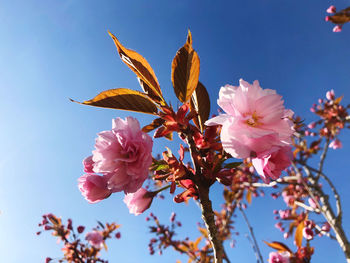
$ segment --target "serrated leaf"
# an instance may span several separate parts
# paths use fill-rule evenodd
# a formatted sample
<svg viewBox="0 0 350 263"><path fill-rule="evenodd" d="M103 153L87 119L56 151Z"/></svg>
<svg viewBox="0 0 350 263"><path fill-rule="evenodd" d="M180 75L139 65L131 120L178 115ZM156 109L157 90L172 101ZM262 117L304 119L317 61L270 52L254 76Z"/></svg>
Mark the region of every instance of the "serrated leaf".
<svg viewBox="0 0 350 263"><path fill-rule="evenodd" d="M156 102L164 105L164 101L160 87L158 81L152 68L145 58L136 52L130 49L125 48L115 36L110 32L108 32L112 38L118 50L118 53L123 62L136 74L139 80L141 86L146 94Z"/></svg>
<svg viewBox="0 0 350 263"><path fill-rule="evenodd" d="M301 247L302 243L303 236L304 222L305 221L303 221L299 223L296 229L295 234L295 244L297 247Z"/></svg>
<svg viewBox="0 0 350 263"><path fill-rule="evenodd" d="M263 242L268 245L270 247L274 249L275 249L280 252L287 251L291 253L292 255L293 253L289 248L288 246L280 242L274 241L270 243L265 241Z"/></svg>
<svg viewBox="0 0 350 263"><path fill-rule="evenodd" d="M115 109L125 110L145 113L152 114L156 115L158 111L157 107L144 93L124 88L115 89L107 90L102 92L92 99L81 103L71 99L71 101L86 105Z"/></svg>
<svg viewBox="0 0 350 263"><path fill-rule="evenodd" d="M231 163L225 164L224 168L231 169L231 168L235 168L241 165L243 163L241 162L233 162Z"/></svg>
<svg viewBox="0 0 350 263"><path fill-rule="evenodd" d="M197 87L193 93L191 97L191 109L194 109L198 114L198 116L193 119L197 127L202 131L204 130L204 124L206 120L208 120L210 113L210 100L209 95L204 85L200 82L198 82Z"/></svg>
<svg viewBox="0 0 350 263"><path fill-rule="evenodd" d="M181 102L185 103L190 99L192 94L196 88L198 84L199 75L200 67L200 61L198 55L192 47L192 38L191 33L192 32L188 31L187 41L183 47L178 50L172 62L172 81L175 93L177 97Z"/></svg>

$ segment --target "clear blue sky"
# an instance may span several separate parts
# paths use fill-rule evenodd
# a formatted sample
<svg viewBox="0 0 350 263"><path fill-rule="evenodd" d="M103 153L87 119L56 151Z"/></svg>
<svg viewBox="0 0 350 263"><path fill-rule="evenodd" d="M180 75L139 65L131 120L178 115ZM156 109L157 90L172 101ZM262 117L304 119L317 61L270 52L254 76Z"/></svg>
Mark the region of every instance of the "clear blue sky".
<svg viewBox="0 0 350 263"><path fill-rule="evenodd" d="M134 75L118 58L115 47L106 30L111 30L126 46L142 54L154 68L166 98L175 102L170 79L171 61L177 50L184 43L188 28L192 30L194 47L200 55L201 63L200 79L208 89L212 100L212 113L216 112L216 101L220 86L228 83L237 84L240 77L250 81L258 79L264 88L276 89L284 97L286 106L305 117L307 123L311 120L310 105L332 87L338 95L345 94L345 101L350 103L350 25L345 25L342 33L332 33L332 25L324 22L325 11L331 3L342 9L350 4L347 0L332 1L316 0L302 1L280 0L221 1L201 0L131 0L127 1L67 0L1 0L0 5L0 112L2 147L0 162L0 243L1 261L6 263L43 262L45 257L61 255L55 239L48 234L37 237L35 233L42 214L51 212L64 218L73 217L73 222L93 226L96 220L117 222L121 224L122 239L110 242L107 258L112 262L172 262L181 257L170 249L164 256L148 256L147 246L149 237L143 215L136 217L130 214L122 201L123 195L118 193L98 204L90 205L83 199L77 187L77 179L82 173L81 160L91 153L97 132L111 128L111 118L129 116L126 112L94 108L71 103L68 98L79 100L89 99L103 90L121 87L140 89ZM350 228L350 186L348 165L350 142L349 134L345 132L341 138L346 149L331 152L326 164L336 185L343 196L345 230ZM256 198L247 212L255 229L265 260L270 250L260 241L265 240L282 240L282 235L273 226L272 207L283 207L282 202ZM155 211L163 221L167 221L172 210L183 211L179 216L184 225L182 233L196 233L195 222L199 220L199 210L192 202L189 206L176 204L169 199L155 201L150 211ZM237 238L237 248L227 250L234 262L256 262L245 235L247 229L239 216L236 226L242 234ZM323 238L318 240L314 261L319 263L344 262L343 255L336 243ZM213 195L215 208L219 206L220 187L215 187ZM132 114L146 125L152 118L141 114ZM155 142L154 154L164 150L163 143Z"/></svg>

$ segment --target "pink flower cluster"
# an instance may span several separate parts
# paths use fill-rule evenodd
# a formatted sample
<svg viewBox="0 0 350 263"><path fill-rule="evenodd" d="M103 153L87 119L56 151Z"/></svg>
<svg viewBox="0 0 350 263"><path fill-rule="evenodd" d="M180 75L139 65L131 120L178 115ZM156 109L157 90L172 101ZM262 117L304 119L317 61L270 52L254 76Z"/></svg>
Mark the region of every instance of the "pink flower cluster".
<svg viewBox="0 0 350 263"><path fill-rule="evenodd" d="M219 94L218 105L226 112L205 122L206 126L223 125L220 136L224 150L236 158L245 158L252 157L253 164L257 172L265 182L269 182L270 178L277 179L281 174L282 170L286 169L291 163L292 156L290 144L293 131L291 119L293 112L284 108L282 97L273 90L261 88L258 81L254 81L252 85L241 79L238 87L227 85L221 88Z"/></svg>
<svg viewBox="0 0 350 263"><path fill-rule="evenodd" d="M141 131L139 123L137 120L131 117L127 117L126 120L119 118L114 119L112 123L112 130L104 131L99 133L95 144L95 148L92 155L88 157L83 161L85 174L78 179L78 185L81 192L85 199L91 203L95 203L108 197L114 192L124 191L126 193L133 193L140 189L143 183L148 176L149 168L152 162L152 151L153 141L149 135Z"/></svg>

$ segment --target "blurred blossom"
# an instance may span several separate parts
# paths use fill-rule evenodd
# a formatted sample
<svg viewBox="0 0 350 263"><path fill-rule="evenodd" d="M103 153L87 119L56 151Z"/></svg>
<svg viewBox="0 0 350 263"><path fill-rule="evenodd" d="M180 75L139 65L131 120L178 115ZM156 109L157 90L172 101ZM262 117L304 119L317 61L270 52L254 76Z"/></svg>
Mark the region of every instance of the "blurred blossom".
<svg viewBox="0 0 350 263"><path fill-rule="evenodd" d="M97 231L93 231L88 233L87 233L85 238L91 245L97 249L101 248L103 244L103 237L101 233L102 232Z"/></svg>
<svg viewBox="0 0 350 263"><path fill-rule="evenodd" d="M331 13L336 13L336 7L333 5L332 5L325 11L328 13L333 14Z"/></svg>
<svg viewBox="0 0 350 263"><path fill-rule="evenodd" d="M287 252L270 252L269 257L269 263L288 263L290 262L289 257L290 259L290 254Z"/></svg>
<svg viewBox="0 0 350 263"><path fill-rule="evenodd" d="M329 100L334 100L335 96L334 90L333 89L331 90L326 92L326 98Z"/></svg>
<svg viewBox="0 0 350 263"><path fill-rule="evenodd" d="M303 235L305 239L309 240L313 239L314 235L314 233L312 229L308 227L304 227L303 230Z"/></svg>
<svg viewBox="0 0 350 263"><path fill-rule="evenodd" d="M337 25L333 28L333 32L341 32L342 30L342 26L341 25Z"/></svg>
<svg viewBox="0 0 350 263"><path fill-rule="evenodd" d="M329 146L330 148L335 149L342 148L342 144L340 140L336 139L335 139L331 142L330 142Z"/></svg>

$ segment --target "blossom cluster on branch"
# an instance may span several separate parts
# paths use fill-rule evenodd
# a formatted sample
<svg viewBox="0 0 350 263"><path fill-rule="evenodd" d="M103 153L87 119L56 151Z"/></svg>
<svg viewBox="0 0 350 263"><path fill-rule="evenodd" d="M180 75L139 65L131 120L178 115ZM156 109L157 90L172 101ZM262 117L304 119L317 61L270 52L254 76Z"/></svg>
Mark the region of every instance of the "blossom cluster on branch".
<svg viewBox="0 0 350 263"><path fill-rule="evenodd" d="M192 44L192 36L189 31L185 44L177 52L172 62L171 78L175 94L181 104L177 109L166 102L154 71L145 59L135 51L125 48L115 36L110 33L122 61L136 74L143 92L123 88L104 91L92 99L81 103L86 105L139 112L154 115L155 119L141 129L139 122L133 117L113 119L111 130L99 132L92 155L83 160L85 174L78 179L79 190L88 202L95 203L107 198L114 192L125 192L124 201L132 214L139 215L150 207L155 196L168 189L175 203L182 203L192 199L199 204L203 222L199 228L200 236L192 241L188 239L175 239L175 228L182 224L172 216L170 226L163 225L154 214L150 215L155 225L149 229L156 236L151 239L149 247L151 255L157 249L160 253L169 246L188 256L190 261L201 262L231 262L223 244L226 240L234 244L233 233L238 233L233 226L235 214L241 213L249 229L249 238L258 261L264 262L251 225L244 211L253 197L264 196L264 188L271 187L276 191L271 195L274 199L282 197L287 206L285 210L274 211L277 222L276 227L284 233L284 238L294 237L296 247L294 251L280 241L265 242L276 251L270 253L269 262L297 263L310 262L315 249L310 245L315 235L327 236L336 239L350 263L350 246L342 225L342 213L339 195L331 181L322 171L328 148L336 149L341 147L339 134L349 121L347 107L341 105L342 97L336 98L333 90L328 92L325 99L320 99L318 104L310 109L320 118L307 126L291 110L285 109L283 99L275 90L263 89L257 80L251 84L241 79L238 86L226 85L220 89L218 103L222 113L210 119L210 100L206 88L199 80L200 59ZM178 149L179 157L175 156L172 150L167 147L160 157L152 157L153 140L147 133L154 131L153 138L173 139L173 134L177 134L181 142ZM215 182L222 183L224 200L221 211L214 211L209 196L211 187ZM337 212L335 213L322 183L328 184L336 201ZM153 191L143 186L147 179L155 182ZM309 166L310 159L320 158L318 167ZM338 12L329 19L335 23ZM312 219L323 215L323 220L317 220ZM286 176L281 177L283 170Z"/></svg>
<svg viewBox="0 0 350 263"><path fill-rule="evenodd" d="M55 258L47 257L45 261L47 263L61 262L76 263L107 263L109 262L99 257L101 249L104 248L107 250L106 240L113 238L112 234L117 230L120 226L115 223L110 223L102 224L101 222L89 232L85 233L85 238L80 237L85 231L85 226L80 225L75 228L71 219L67 219L67 224L63 223L61 218L60 218L50 213L42 216L42 221L38 224L43 230L37 232L38 236L44 231L51 232L52 235L58 238L58 242L62 241L63 245L62 250L63 254L63 258ZM114 234L115 238L119 239L122 233L118 232Z"/></svg>

